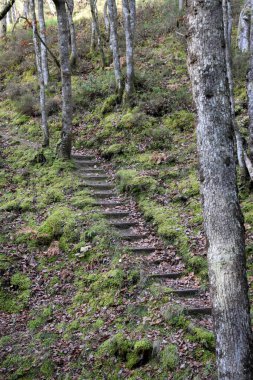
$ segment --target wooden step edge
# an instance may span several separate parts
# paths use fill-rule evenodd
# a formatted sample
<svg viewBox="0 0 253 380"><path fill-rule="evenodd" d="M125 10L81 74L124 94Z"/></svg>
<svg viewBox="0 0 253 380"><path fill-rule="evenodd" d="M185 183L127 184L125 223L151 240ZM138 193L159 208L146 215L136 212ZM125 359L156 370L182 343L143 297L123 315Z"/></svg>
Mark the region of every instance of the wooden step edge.
<svg viewBox="0 0 253 380"><path fill-rule="evenodd" d="M113 192L107 191L93 191L92 196L95 198L105 199L108 198L116 198L117 196L117 194Z"/></svg>
<svg viewBox="0 0 253 380"><path fill-rule="evenodd" d="M93 206L97 206L107 208L114 207L118 207L125 206L125 202L121 201L110 201L112 202L104 201L95 201L93 204Z"/></svg>
<svg viewBox="0 0 253 380"><path fill-rule="evenodd" d="M184 272L166 272L168 273L156 274L151 274L147 276L149 277L147 278L156 280L163 279L176 279L182 277L184 274Z"/></svg>
<svg viewBox="0 0 253 380"><path fill-rule="evenodd" d="M150 254L154 252L155 252L156 248L154 247L127 247L125 248L131 252L131 253L136 254Z"/></svg>
<svg viewBox="0 0 253 380"><path fill-rule="evenodd" d="M131 221L124 221L126 222L118 221L109 221L109 224L114 227L120 229L128 228L133 227L138 225L138 223L134 221L133 222Z"/></svg>
<svg viewBox="0 0 253 380"><path fill-rule="evenodd" d="M188 308L188 307L184 309L184 314L187 315L191 316L208 315L212 315L212 308L210 307L192 307Z"/></svg>
<svg viewBox="0 0 253 380"><path fill-rule="evenodd" d="M129 212L113 210L112 211L108 211L102 212L102 214L104 217L111 218L116 218L114 219L127 217L129 216Z"/></svg>
<svg viewBox="0 0 253 380"><path fill-rule="evenodd" d="M73 154L75 155L71 155L71 159L78 161L83 160L94 160L96 158L95 155L81 155L75 154L77 155Z"/></svg>
<svg viewBox="0 0 253 380"><path fill-rule="evenodd" d="M196 296L200 294L200 289L191 288L187 289L188 288L184 288L180 289L171 289L170 292L174 295L181 297L188 296Z"/></svg>

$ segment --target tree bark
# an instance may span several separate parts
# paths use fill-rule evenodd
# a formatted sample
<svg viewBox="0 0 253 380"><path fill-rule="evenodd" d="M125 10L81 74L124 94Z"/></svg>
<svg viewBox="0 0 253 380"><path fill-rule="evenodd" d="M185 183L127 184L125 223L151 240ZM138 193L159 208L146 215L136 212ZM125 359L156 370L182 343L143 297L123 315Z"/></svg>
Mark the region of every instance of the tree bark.
<svg viewBox="0 0 253 380"><path fill-rule="evenodd" d="M12 15L12 11L10 10L7 14L6 16L7 20L7 25L11 25L13 22Z"/></svg>
<svg viewBox="0 0 253 380"><path fill-rule="evenodd" d="M70 39L71 43L70 44L71 48L70 63L71 67L75 67L76 66L77 56L76 35L75 27L74 23L73 18L74 5L74 1L72 0L67 0L67 11L68 19L70 34Z"/></svg>
<svg viewBox="0 0 253 380"><path fill-rule="evenodd" d="M7 2L4 1L0 1L1 10L0 13L0 21L5 18L5 17L9 11L12 7L15 2L15 0L11 0Z"/></svg>
<svg viewBox="0 0 253 380"><path fill-rule="evenodd" d="M53 0L47 0L48 5L50 10L50 13L54 16L56 15L56 11L55 6Z"/></svg>
<svg viewBox="0 0 253 380"><path fill-rule="evenodd" d="M40 45L41 53L41 60L42 70L44 81L45 86L47 86L49 81L49 74L48 63L47 50L45 45L47 44L46 32L46 28L44 16L44 7L43 0L38 0L38 15L40 30L40 36L44 43L45 44L41 43Z"/></svg>
<svg viewBox="0 0 253 380"><path fill-rule="evenodd" d="M9 12L6 12L4 16L0 20L0 38L4 38L6 37L7 27L7 13ZM0 7L1 9L5 9L6 8L6 4L5 0L0 0Z"/></svg>
<svg viewBox="0 0 253 380"><path fill-rule="evenodd" d="M179 8L179 11L182 11L184 4L184 0L179 0L178 4Z"/></svg>
<svg viewBox="0 0 253 380"><path fill-rule="evenodd" d="M11 9L12 13L12 17L13 23L16 23L17 19L18 15L17 17L17 12L16 5L14 2L13 5Z"/></svg>
<svg viewBox="0 0 253 380"><path fill-rule="evenodd" d="M250 37L249 54L250 52L249 61L249 65L247 77L247 87L248 103L249 125L248 130L249 128L249 146L250 156L252 159L253 155L253 0L250 0L250 7L251 11L250 22Z"/></svg>
<svg viewBox="0 0 253 380"><path fill-rule="evenodd" d="M212 300L216 347L218 374L219 380L252 380L253 373L252 364L252 337L246 273L243 218L239 204L236 183L236 172L234 156L233 130L231 114L229 86L228 85L224 44L224 33L222 4L221 0L188 0L188 64L198 116L197 134L198 148L200 159L200 175L203 196L205 229L208 242L208 260L210 287Z"/></svg>
<svg viewBox="0 0 253 380"><path fill-rule="evenodd" d="M108 5L108 9L110 30L110 43L113 54L113 61L114 69L116 84L117 91L120 97L122 97L123 89L122 78L120 62L119 48L118 43L117 22L117 6L115 0L109 0L107 1Z"/></svg>
<svg viewBox="0 0 253 380"><path fill-rule="evenodd" d="M234 82L232 72L232 65L231 44L232 22L232 17L231 0L223 0L223 12L224 34L226 49L225 48L226 55L226 61L228 82L229 84L230 96L231 114L234 132L235 133L237 157L242 176L245 177L246 171L246 167L244 157L244 153L243 142L241 134L235 118L235 112L234 89Z"/></svg>
<svg viewBox="0 0 253 380"><path fill-rule="evenodd" d="M30 12L30 0L25 0L23 6L23 15L27 18L29 18Z"/></svg>
<svg viewBox="0 0 253 380"><path fill-rule="evenodd" d="M104 8L103 11L104 17L105 29L107 33L108 34L109 34L110 28L110 24L108 14L108 1L106 0L104 4Z"/></svg>
<svg viewBox="0 0 253 380"><path fill-rule="evenodd" d="M92 17L92 26L94 29L95 33L97 37L97 41L100 54L101 58L102 67L103 69L106 65L104 51L102 44L102 40L99 26L98 17L97 11L96 0L90 0L90 6Z"/></svg>
<svg viewBox="0 0 253 380"><path fill-rule="evenodd" d="M246 1L240 14L238 26L238 47L240 51L244 52L248 52L249 50L250 30L250 2L251 1L247 0Z"/></svg>
<svg viewBox="0 0 253 380"><path fill-rule="evenodd" d="M58 152L59 156L65 159L69 159L71 157L72 139L72 102L71 79L71 75L69 55L69 37L68 20L65 1L63 0L53 0L55 4L56 8L58 25L58 34L60 54L61 70L62 92L62 126L61 141L58 148Z"/></svg>
<svg viewBox="0 0 253 380"><path fill-rule="evenodd" d="M41 144L45 147L49 145L49 134L47 120L46 103L45 88L43 72L42 65L42 61L40 45L38 37L37 27L37 23L35 9L35 4L34 0L31 0L30 4L31 10L32 19L33 37L34 46L36 61L40 90L40 98L41 120L41 124L43 135L43 144Z"/></svg>
<svg viewBox="0 0 253 380"><path fill-rule="evenodd" d="M131 99L133 95L134 91L134 43L135 21L135 12L136 14L135 5L135 0L122 0L122 6L124 21L125 36L126 44L126 79L124 97L124 103L131 104Z"/></svg>

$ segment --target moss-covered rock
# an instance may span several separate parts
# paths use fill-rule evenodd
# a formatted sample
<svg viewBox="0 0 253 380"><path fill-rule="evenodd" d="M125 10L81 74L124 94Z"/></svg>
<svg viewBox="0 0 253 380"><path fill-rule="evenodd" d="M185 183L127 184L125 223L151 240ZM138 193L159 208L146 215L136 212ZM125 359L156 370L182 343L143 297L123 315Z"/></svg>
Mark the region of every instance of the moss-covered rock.
<svg viewBox="0 0 253 380"><path fill-rule="evenodd" d="M172 371L176 368L179 363L179 356L177 346L173 344L168 344L163 350L161 354L161 362L163 369Z"/></svg>

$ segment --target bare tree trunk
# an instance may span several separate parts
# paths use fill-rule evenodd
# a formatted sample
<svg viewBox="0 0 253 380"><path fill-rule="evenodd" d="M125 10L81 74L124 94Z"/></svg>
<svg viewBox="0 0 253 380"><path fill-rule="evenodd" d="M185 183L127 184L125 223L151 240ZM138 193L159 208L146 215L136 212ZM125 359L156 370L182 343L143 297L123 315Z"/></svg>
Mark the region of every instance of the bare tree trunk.
<svg viewBox="0 0 253 380"><path fill-rule="evenodd" d="M116 84L117 91L120 97L122 97L123 89L122 78L120 62L119 48L118 43L117 22L117 6L115 0L109 0L107 1L108 5L109 22L110 28L110 44L112 49L113 55L113 59L114 69Z"/></svg>
<svg viewBox="0 0 253 380"><path fill-rule="evenodd" d="M11 9L12 13L12 17L13 23L16 23L17 19L17 13L16 4L14 3Z"/></svg>
<svg viewBox="0 0 253 380"><path fill-rule="evenodd" d="M40 44L41 54L41 60L42 70L44 81L44 85L47 86L49 81L49 74L48 63L47 50L44 44L46 44L47 44L46 33L46 28L44 16L44 7L43 0L38 0L38 15L40 30L40 36L44 43L43 45L43 43Z"/></svg>
<svg viewBox="0 0 253 380"><path fill-rule="evenodd" d="M223 13L224 31L224 35L226 47L226 56L227 74L229 86L230 94L230 98L231 112L233 127L235 133L237 156L238 162L241 172L242 176L245 177L246 171L244 156L243 142L241 134L235 118L235 112L234 89L234 82L232 72L232 67L231 44L232 22L232 17L231 0L223 0Z"/></svg>
<svg viewBox="0 0 253 380"><path fill-rule="evenodd" d="M134 91L134 41L135 19L135 0L122 0L122 6L124 21L125 34L126 44L126 79L124 97L124 103L131 103L131 99L133 95Z"/></svg>
<svg viewBox="0 0 253 380"><path fill-rule="evenodd" d="M107 33L108 34L109 34L110 28L110 24L107 9L108 11L108 1L106 0L104 4L104 8L103 12L104 16L105 29Z"/></svg>
<svg viewBox="0 0 253 380"><path fill-rule="evenodd" d="M53 0L55 4L56 8L58 24L58 33L60 54L61 68L62 92L62 125L61 142L58 148L58 152L59 156L65 159L69 159L71 157L72 139L72 102L71 79L71 74L69 56L69 37L68 20L65 1L63 0Z"/></svg>
<svg viewBox="0 0 253 380"><path fill-rule="evenodd" d="M96 34L94 21L92 19L91 24L91 42L90 47L91 51L95 51L96 45Z"/></svg>
<svg viewBox="0 0 253 380"><path fill-rule="evenodd" d="M248 103L249 125L249 147L251 159L253 156L253 0L250 0L251 13L250 20L250 43L249 50L250 54L249 61L249 65L247 77L247 87Z"/></svg>
<svg viewBox="0 0 253 380"><path fill-rule="evenodd" d="M77 55L76 36L75 26L74 24L73 17L74 5L74 1L72 0L67 0L67 10L68 20L70 33L70 37L71 45L70 43L71 48L70 63L72 67L76 67Z"/></svg>
<svg viewBox="0 0 253 380"><path fill-rule="evenodd" d="M29 18L30 10L30 2L29 0L25 0L23 4L23 13L26 18Z"/></svg>
<svg viewBox="0 0 253 380"><path fill-rule="evenodd" d="M56 10L53 0L47 0L48 5L50 10L50 12L54 17L56 14Z"/></svg>
<svg viewBox="0 0 253 380"><path fill-rule="evenodd" d="M92 17L93 22L92 27L94 27L95 33L97 37L97 41L100 54L101 58L102 66L103 69L106 65L104 51L102 44L102 40L99 26L98 17L97 11L96 0L90 0L90 6Z"/></svg>
<svg viewBox="0 0 253 380"><path fill-rule="evenodd" d="M179 11L182 11L184 4L184 0L179 0L178 4L179 8Z"/></svg>
<svg viewBox="0 0 253 380"><path fill-rule="evenodd" d="M0 38L2 38L6 37L7 27L7 12L6 15L1 19L0 20ZM4 0L0 0L0 9L3 9L6 5L6 1Z"/></svg>
<svg viewBox="0 0 253 380"><path fill-rule="evenodd" d="M13 22L12 15L12 11L11 10L7 13L6 18L7 16L7 25L11 25Z"/></svg>
<svg viewBox="0 0 253 380"><path fill-rule="evenodd" d="M40 44L39 40L37 36L38 35L37 28L37 23L35 9L35 5L34 0L31 0L30 4L31 10L32 19L33 35L34 49L35 51L36 63L38 75L40 90L40 99L41 119L41 123L43 135L43 146L46 146L45 147L49 145L49 134L47 122L46 104L45 91L44 79L42 67L42 60L41 53Z"/></svg>
<svg viewBox="0 0 253 380"><path fill-rule="evenodd" d="M250 2L251 1L247 0L246 1L240 14L238 26L238 47L240 51L244 52L248 52L249 50L250 29Z"/></svg>
<svg viewBox="0 0 253 380"><path fill-rule="evenodd" d="M189 0L187 4L188 8L188 64L198 116L197 135L200 160L200 175L203 196L205 229L208 241L208 258L209 276L213 310L214 326L216 337L216 346L218 374L219 380L252 380L253 373L252 346L252 337L246 272L243 218L241 212L237 192L232 121L231 117L230 96L227 77L226 60L224 45L224 34L222 4L221 0Z"/></svg>

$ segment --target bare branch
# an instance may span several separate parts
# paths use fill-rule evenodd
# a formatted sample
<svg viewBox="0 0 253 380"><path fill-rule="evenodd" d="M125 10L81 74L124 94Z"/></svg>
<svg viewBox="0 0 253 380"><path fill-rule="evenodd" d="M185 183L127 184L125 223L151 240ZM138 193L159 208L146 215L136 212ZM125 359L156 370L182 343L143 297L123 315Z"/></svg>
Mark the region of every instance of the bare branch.
<svg viewBox="0 0 253 380"><path fill-rule="evenodd" d="M11 1L7 2L4 8L0 13L0 20L2 20L6 15L9 11L15 2L15 0L9 0Z"/></svg>

